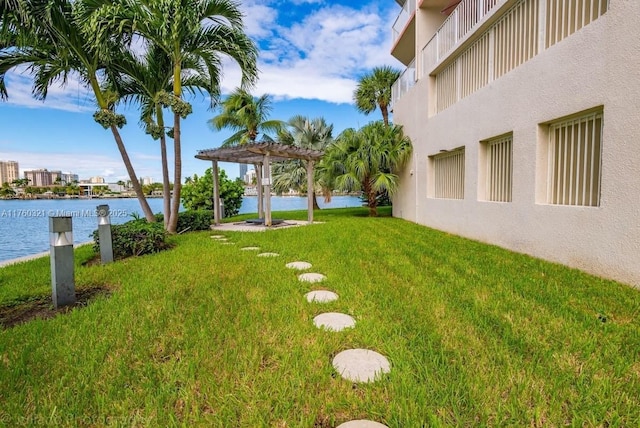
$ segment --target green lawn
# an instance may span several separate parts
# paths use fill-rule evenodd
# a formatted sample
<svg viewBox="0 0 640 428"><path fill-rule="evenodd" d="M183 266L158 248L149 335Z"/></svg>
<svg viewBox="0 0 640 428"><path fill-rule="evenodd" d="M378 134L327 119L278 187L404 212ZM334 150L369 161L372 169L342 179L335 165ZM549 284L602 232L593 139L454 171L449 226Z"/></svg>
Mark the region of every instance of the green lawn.
<svg viewBox="0 0 640 428"><path fill-rule="evenodd" d="M225 233L235 245L221 245L204 232L174 236L175 248L159 254L120 261L107 266L82 266L92 256L90 247L77 249L77 288L108 285L113 293L49 320L36 320L0 331L0 425L105 426L322 427L333 427L350 419L369 418L394 427L447 426L640 426L640 291L560 266L388 217L366 218L366 208L315 212L322 224L260 233ZM47 258L0 269L0 306L12 305L51 293ZM373 384L354 384L336 375L330 363L334 354L352 347L369 348L389 357L392 372ZM356 329L339 333L317 330L311 321L318 313L340 311L356 317ZM307 261L329 278L322 284L303 284L284 264L297 260ZM328 288L340 294L340 300L324 305L306 303L303 297L307 290ZM276 258L259 258L239 247L252 245L281 254ZM305 213L279 213L274 216L306 218Z"/></svg>

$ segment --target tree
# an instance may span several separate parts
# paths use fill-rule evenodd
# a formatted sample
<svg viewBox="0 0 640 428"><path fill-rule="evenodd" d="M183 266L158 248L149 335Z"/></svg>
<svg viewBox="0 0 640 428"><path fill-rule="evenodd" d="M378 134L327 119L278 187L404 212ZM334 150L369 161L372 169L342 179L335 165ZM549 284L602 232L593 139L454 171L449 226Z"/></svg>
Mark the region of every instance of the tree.
<svg viewBox="0 0 640 428"><path fill-rule="evenodd" d="M193 178L189 177L184 186L182 200L184 207L190 210L200 210L204 209L213 210L213 183L212 168L209 168L201 178L194 174ZM225 216L232 216L237 214L242 204L242 199L244 192L244 188L241 182L229 180L224 170L220 169L219 172L220 198L224 200Z"/></svg>
<svg viewBox="0 0 640 428"><path fill-rule="evenodd" d="M236 132L224 141L222 145L224 147L248 143L254 143L258 135L262 134L261 140L270 142L274 139L266 132L272 132L277 133L283 128L283 122L279 120L269 120L268 118L271 111L271 102L269 94L265 94L255 99L250 93L243 89L238 88L222 102L222 113L209 120L210 126L219 131L224 128L228 128Z"/></svg>
<svg viewBox="0 0 640 428"><path fill-rule="evenodd" d="M369 208L370 216L377 216L377 195L385 190L391 197L398 188L399 178L396 173L410 158L412 151L412 146L409 138L405 136L400 126L394 125L389 126L380 121L369 123L359 130L349 128L342 132L328 149L324 160L325 166L334 179L336 187L341 190L348 191L361 190L365 195Z"/></svg>
<svg viewBox="0 0 640 428"><path fill-rule="evenodd" d="M115 113L112 94L102 88L101 83L112 75L112 67L122 55L123 47L111 36L99 44L86 43L89 36L85 25L88 21L82 12L88 9L85 1L55 0L32 0L18 2L2 1L2 21L0 21L0 45L3 49L0 55L0 98L6 99L8 95L5 85L5 74L16 67L26 66L34 78L33 93L35 97L42 100L46 99L49 85L57 81L66 83L69 75L73 73L78 76L81 82L91 88L99 109L94 115L94 120L106 129L110 129L122 158L147 221L154 221L154 216L146 200L121 136L119 130L126 122L124 116Z"/></svg>
<svg viewBox="0 0 640 428"><path fill-rule="evenodd" d="M391 89L393 84L400 76L400 71L389 66L375 67L371 73L363 76L359 81L353 96L356 106L359 111L368 115L374 111L379 107L382 114L384 124L389 125L388 115L389 117L388 108L391 102Z"/></svg>
<svg viewBox="0 0 640 428"><path fill-rule="evenodd" d="M127 39L131 40L137 35L161 49L170 59L173 71L172 82L172 97L167 102L174 114L173 128L174 150L174 186L170 217L167 228L169 232L176 232L181 191L182 175L181 136L181 120L187 117L192 111L191 105L182 99L183 87L183 64L187 57L197 58L199 66L207 72L210 79L209 86L211 94L219 91L220 71L222 64L221 54L229 56L240 66L243 86L253 84L257 76L256 60L257 56L257 49L254 43L243 31L242 15L236 3L230 0L142 0L134 2L127 0L93 0L94 5L98 5L91 24L99 46L118 32Z"/></svg>
<svg viewBox="0 0 640 428"><path fill-rule="evenodd" d="M312 120L299 115L291 118L287 123L287 128L283 128L278 135L279 142L297 147L323 151L332 141L333 125L328 125L324 118L320 117ZM307 189L307 161L295 159L274 164L272 172L273 178L273 189L281 194L291 188L300 192L312 192L313 204L314 209L319 209L316 196L315 189ZM314 183L318 184L320 177L317 170L314 173Z"/></svg>
<svg viewBox="0 0 640 428"><path fill-rule="evenodd" d="M16 195L16 193L10 186L8 182L2 183L2 187L0 187L0 197L4 198L5 199L11 198Z"/></svg>
<svg viewBox="0 0 640 428"><path fill-rule="evenodd" d="M171 215L171 184L169 180L169 174L166 139L167 135L165 125L163 109L170 106L173 74L173 68L171 60L163 50L150 43L142 59L130 52L125 52L124 56L117 66L119 73L118 78L113 83L113 89L124 103L134 102L140 106L140 122L145 128L145 132L155 140L160 140L161 163L162 167L163 217L165 229L168 229L169 222ZM207 92L213 100L217 95L217 87L210 87L211 79L206 68L201 67L197 57L187 53L182 63L183 83L183 89L189 92ZM149 194L145 188L145 194Z"/></svg>

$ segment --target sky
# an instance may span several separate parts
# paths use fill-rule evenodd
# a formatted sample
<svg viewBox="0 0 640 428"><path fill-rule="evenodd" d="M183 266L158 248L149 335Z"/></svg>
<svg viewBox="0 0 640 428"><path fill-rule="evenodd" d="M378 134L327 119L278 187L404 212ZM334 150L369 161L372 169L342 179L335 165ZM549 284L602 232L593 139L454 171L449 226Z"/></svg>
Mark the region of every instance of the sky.
<svg viewBox="0 0 640 428"><path fill-rule="evenodd" d="M381 117L379 110L366 116L357 111L352 100L353 92L360 77L377 66L388 65L401 69L402 65L390 55L392 24L401 9L394 0L244 0L240 2L246 32L259 46L259 80L251 91L256 97L266 93L273 97L271 119L287 120L293 116L321 117L334 126L334 137L348 127L358 128ZM100 175L110 182L129 179L110 131L104 129L92 119L96 106L88 90L71 78L64 87L57 85L50 87L46 102L31 97L32 80L25 70L16 70L5 77L10 99L0 102L0 159L19 162L20 171L41 168L76 173L81 180ZM221 111L209 108L209 100L202 97L190 99L194 112L182 122L182 141L183 177L202 174L212 164L194 158L198 150L218 147L232 132L212 130L206 122ZM125 114L128 123L120 131L138 177L151 177L156 181L161 181L159 144L148 136L139 125L139 113L134 106L117 108L119 113ZM222 88L223 98L240 84L240 70L232 61L224 62ZM229 177L237 177L239 165L235 164L221 164Z"/></svg>

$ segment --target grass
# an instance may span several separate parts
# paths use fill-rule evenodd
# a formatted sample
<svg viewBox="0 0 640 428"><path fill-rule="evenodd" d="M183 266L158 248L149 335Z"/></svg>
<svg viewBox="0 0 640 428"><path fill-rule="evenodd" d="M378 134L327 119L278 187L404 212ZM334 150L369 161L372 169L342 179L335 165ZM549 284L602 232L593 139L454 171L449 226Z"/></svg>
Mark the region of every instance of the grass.
<svg viewBox="0 0 640 428"><path fill-rule="evenodd" d="M36 320L0 331L0 425L107 426L332 427L352 419L373 419L392 427L447 426L638 426L640 422L640 294L636 289L568 268L387 217L366 218L366 209L316 211L316 219L326 223L262 233L224 233L236 245L220 245L206 232L173 236L175 247L163 253L125 260L106 266L82 265L93 256L89 247L77 249L76 287L110 286L112 293L49 320ZM14 305L50 293L47 258L0 269L0 306ZM392 372L373 384L353 384L334 374L330 361L337 352L354 347L368 348L386 355L392 363ZM312 317L327 311L343 312L356 317L356 328L338 333L315 329ZM323 284L302 284L284 264L296 260L312 262L313 270L329 277ZM340 300L324 305L306 303L303 294L323 287L339 293ZM281 254L276 258L259 258L238 248L253 245ZM306 212L278 213L277 217L305 219Z"/></svg>

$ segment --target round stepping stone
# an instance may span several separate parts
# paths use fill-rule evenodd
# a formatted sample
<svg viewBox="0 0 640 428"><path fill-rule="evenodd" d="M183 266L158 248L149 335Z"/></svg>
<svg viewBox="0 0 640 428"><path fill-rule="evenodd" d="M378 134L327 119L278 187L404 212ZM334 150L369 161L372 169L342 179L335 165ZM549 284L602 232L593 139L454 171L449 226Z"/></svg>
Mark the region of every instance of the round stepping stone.
<svg viewBox="0 0 640 428"><path fill-rule="evenodd" d="M337 372L345 379L355 382L370 382L375 380L377 376L383 373L388 373L390 370L390 364L386 357L374 351L363 349L349 349L341 352L333 358L333 365Z"/></svg>
<svg viewBox="0 0 640 428"><path fill-rule="evenodd" d="M258 254L258 257L276 257L280 255L278 253L266 252L264 253L262 253Z"/></svg>
<svg viewBox="0 0 640 428"><path fill-rule="evenodd" d="M290 269L301 270L305 270L310 268L313 266L310 263L301 261L296 261L294 262L288 263L287 262L286 267Z"/></svg>
<svg viewBox="0 0 640 428"><path fill-rule="evenodd" d="M228 238L219 238L218 237L217 242L224 242L228 241Z"/></svg>
<svg viewBox="0 0 640 428"><path fill-rule="evenodd" d="M210 237L213 239L220 239L224 238L224 235L211 235Z"/></svg>
<svg viewBox="0 0 640 428"><path fill-rule="evenodd" d="M325 280L327 276L317 273L305 273L298 276L299 281L312 283L321 282Z"/></svg>
<svg viewBox="0 0 640 428"><path fill-rule="evenodd" d="M308 302L327 303L338 299L338 295L330 291L324 290L318 290L307 293L305 296Z"/></svg>
<svg viewBox="0 0 640 428"><path fill-rule="evenodd" d="M222 245L235 245L235 243L233 242L223 242Z"/></svg>
<svg viewBox="0 0 640 428"><path fill-rule="evenodd" d="M249 247L244 247L240 249L243 251L256 251L260 249L260 247L252 246L247 246Z"/></svg>
<svg viewBox="0 0 640 428"><path fill-rule="evenodd" d="M355 327L355 320L350 316L345 314L339 313L331 312L329 313L324 313L319 315L314 318L314 325L319 328L323 328L330 331L340 331L345 329Z"/></svg>
<svg viewBox="0 0 640 428"><path fill-rule="evenodd" d="M337 428L388 428L388 426L380 423L368 420L354 420L340 424Z"/></svg>

